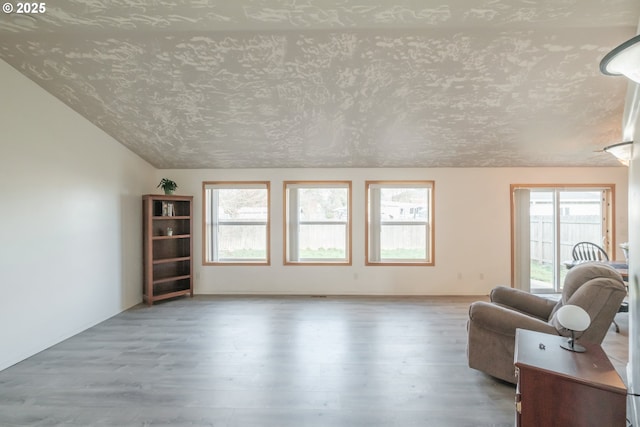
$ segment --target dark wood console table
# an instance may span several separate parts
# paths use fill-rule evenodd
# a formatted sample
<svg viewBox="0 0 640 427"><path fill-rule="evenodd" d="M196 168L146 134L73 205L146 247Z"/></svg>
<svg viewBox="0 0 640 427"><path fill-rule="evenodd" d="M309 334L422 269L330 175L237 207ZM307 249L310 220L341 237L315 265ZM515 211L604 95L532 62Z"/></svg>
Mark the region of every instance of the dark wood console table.
<svg viewBox="0 0 640 427"><path fill-rule="evenodd" d="M571 352L560 347L563 337L525 330L517 329L514 360L517 375L516 404L516 423L518 427L546 426L581 427L624 427L626 423L626 387L600 345L580 342L588 350L583 353Z"/></svg>

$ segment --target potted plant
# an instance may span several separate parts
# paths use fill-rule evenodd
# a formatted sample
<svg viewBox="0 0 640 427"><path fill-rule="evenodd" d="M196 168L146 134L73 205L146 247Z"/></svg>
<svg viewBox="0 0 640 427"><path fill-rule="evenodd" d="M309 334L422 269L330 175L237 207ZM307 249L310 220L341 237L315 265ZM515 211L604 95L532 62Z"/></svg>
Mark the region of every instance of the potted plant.
<svg viewBox="0 0 640 427"><path fill-rule="evenodd" d="M163 178L160 182L157 188L161 188L165 191L163 192L167 195L170 195L174 193L178 186L177 185L174 181L166 178Z"/></svg>

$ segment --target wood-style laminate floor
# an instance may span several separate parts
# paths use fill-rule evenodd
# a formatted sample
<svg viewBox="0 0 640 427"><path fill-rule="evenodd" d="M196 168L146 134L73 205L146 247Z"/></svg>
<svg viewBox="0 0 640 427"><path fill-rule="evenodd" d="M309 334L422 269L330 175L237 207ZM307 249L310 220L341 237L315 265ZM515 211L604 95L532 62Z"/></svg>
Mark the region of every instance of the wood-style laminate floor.
<svg viewBox="0 0 640 427"><path fill-rule="evenodd" d="M514 387L466 367L466 323L469 303L479 298L455 297L380 298L376 297L201 297L172 300L152 307L137 306L0 373L0 426L159 426L282 427L435 426L513 426ZM624 375L627 353L627 314L619 314L620 335L611 329L604 344L619 372Z"/></svg>

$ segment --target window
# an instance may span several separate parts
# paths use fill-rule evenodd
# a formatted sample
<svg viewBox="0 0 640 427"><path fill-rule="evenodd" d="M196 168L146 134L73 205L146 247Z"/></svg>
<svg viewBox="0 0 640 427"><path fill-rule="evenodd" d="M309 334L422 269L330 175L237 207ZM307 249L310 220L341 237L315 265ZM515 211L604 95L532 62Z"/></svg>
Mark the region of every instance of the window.
<svg viewBox="0 0 640 427"><path fill-rule="evenodd" d="M367 265L434 265L433 203L434 181L366 181L366 188L367 205L366 256Z"/></svg>
<svg viewBox="0 0 640 427"><path fill-rule="evenodd" d="M269 182L203 182L204 216L204 263L229 264L247 263L254 264L269 264L270 260L269 253Z"/></svg>
<svg viewBox="0 0 640 427"><path fill-rule="evenodd" d="M587 241L603 247L608 254L614 254L615 222L613 212L615 189L614 185L551 184L547 185L535 185L515 184L511 186L512 232L512 281L515 287L535 293L554 293L561 292L567 270L564 263L571 260L573 247L577 242Z"/></svg>
<svg viewBox="0 0 640 427"><path fill-rule="evenodd" d="M285 204L285 258L285 264L351 264L351 246L350 242L351 228L351 181L331 181L327 182L284 182Z"/></svg>

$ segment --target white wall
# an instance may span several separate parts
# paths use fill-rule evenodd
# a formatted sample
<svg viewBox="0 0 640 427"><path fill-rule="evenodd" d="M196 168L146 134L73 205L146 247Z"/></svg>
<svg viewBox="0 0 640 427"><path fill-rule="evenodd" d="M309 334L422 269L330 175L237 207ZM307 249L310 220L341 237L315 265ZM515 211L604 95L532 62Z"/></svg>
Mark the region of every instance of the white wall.
<svg viewBox="0 0 640 427"><path fill-rule="evenodd" d="M141 194L154 190L155 169L5 63L0 60L0 182L4 183L0 203L0 370L108 318L141 301Z"/></svg>
<svg viewBox="0 0 640 427"><path fill-rule="evenodd" d="M629 363L627 369L628 386L631 392L636 394L640 393L640 270L640 226L640 116L636 115L632 124L635 129L634 136L633 157L630 163L629 182L629 300L630 315L629 313ZM631 421L636 426L640 421L640 397L630 397ZM640 108L640 98L639 93L634 91L638 87L633 83L629 83L634 90L630 90L626 101L632 100L635 108Z"/></svg>
<svg viewBox="0 0 640 427"><path fill-rule="evenodd" d="M627 241L627 168L491 168L465 169L459 168L409 169L267 169L241 170L157 170L156 183L163 177L173 178L179 185L178 194L194 194L195 257L194 272L196 279L195 292L201 294L319 294L472 295L486 294L495 284L510 284L510 184L558 184L583 183L616 185L616 242ZM435 267L402 267L364 266L364 181L375 180L401 180L424 179L435 180ZM353 180L353 266L283 266L283 215L282 184L283 180ZM202 266L202 182L210 180L271 180L272 225L271 230L271 266Z"/></svg>

